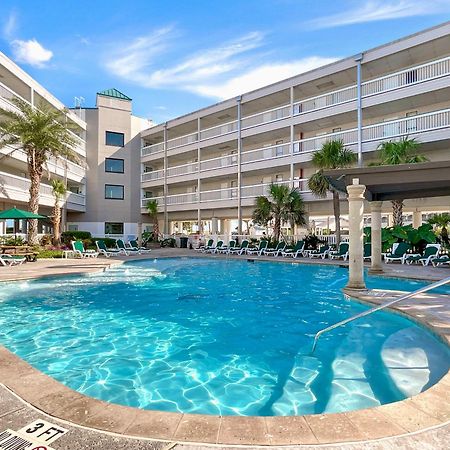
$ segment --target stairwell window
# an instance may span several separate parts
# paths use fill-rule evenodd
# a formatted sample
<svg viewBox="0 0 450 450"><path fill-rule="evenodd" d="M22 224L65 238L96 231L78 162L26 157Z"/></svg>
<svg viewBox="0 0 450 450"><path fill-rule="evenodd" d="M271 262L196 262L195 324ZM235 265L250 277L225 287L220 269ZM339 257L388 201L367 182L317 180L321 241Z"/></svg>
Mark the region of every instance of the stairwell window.
<svg viewBox="0 0 450 450"><path fill-rule="evenodd" d="M110 131L106 131L105 142L106 145L110 146L123 147L124 145L124 133L114 132Z"/></svg>
<svg viewBox="0 0 450 450"><path fill-rule="evenodd" d="M124 198L124 186L122 185L114 185L106 184L105 187L105 199L123 200Z"/></svg>
<svg viewBox="0 0 450 450"><path fill-rule="evenodd" d="M105 172L112 173L119 173L123 174L124 172L124 161L123 159L111 158L106 158L105 161Z"/></svg>

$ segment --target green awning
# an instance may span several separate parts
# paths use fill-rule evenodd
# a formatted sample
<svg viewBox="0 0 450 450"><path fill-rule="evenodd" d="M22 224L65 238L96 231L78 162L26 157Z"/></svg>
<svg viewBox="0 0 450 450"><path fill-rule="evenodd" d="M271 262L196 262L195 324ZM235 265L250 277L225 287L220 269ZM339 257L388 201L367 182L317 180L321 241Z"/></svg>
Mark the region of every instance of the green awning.
<svg viewBox="0 0 450 450"><path fill-rule="evenodd" d="M32 213L32 212L27 211L18 209L14 206L13 208L0 212L0 220L11 219L47 219L47 217L42 215Z"/></svg>

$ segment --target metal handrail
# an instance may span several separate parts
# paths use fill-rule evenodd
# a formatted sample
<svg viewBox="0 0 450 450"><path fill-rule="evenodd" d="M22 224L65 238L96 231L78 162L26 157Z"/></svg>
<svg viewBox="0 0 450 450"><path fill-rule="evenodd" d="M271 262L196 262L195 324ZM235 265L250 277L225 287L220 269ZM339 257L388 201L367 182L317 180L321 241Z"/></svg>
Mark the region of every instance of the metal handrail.
<svg viewBox="0 0 450 450"><path fill-rule="evenodd" d="M447 277L441 280L440 280L421 288L417 289L417 290L401 296L393 300L383 304L375 307L346 319L336 323L335 324L321 330L315 334L312 349L312 353L314 352L319 338L321 335L336 328L363 317L402 301L441 286L450 283L450 277Z"/></svg>

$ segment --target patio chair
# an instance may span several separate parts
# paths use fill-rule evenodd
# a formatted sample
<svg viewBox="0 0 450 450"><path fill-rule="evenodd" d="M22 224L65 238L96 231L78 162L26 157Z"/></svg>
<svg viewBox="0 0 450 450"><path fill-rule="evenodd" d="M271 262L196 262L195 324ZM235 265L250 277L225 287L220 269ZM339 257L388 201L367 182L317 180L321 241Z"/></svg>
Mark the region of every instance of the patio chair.
<svg viewBox="0 0 450 450"><path fill-rule="evenodd" d="M0 264L4 266L12 266L19 265L23 264L26 260L26 258L24 257L13 255L5 254L1 254L0 257Z"/></svg>
<svg viewBox="0 0 450 450"><path fill-rule="evenodd" d="M434 259L438 257L438 254L440 250L441 246L440 244L427 244L423 255L418 254L408 255L405 260L408 265L421 262L423 266L428 266L430 262Z"/></svg>
<svg viewBox="0 0 450 450"><path fill-rule="evenodd" d="M108 257L121 254L121 252L117 249L107 248L105 242L102 240L98 240L96 241L95 241L98 252L106 257Z"/></svg>
<svg viewBox="0 0 450 450"><path fill-rule="evenodd" d="M363 258L364 262L367 258L370 262L372 257L371 252L371 243L365 243L363 249Z"/></svg>
<svg viewBox="0 0 450 450"><path fill-rule="evenodd" d="M342 258L345 262L348 258L349 254L349 243L347 242L341 242L337 251L331 252L330 251L328 255L330 259L340 259Z"/></svg>
<svg viewBox="0 0 450 450"><path fill-rule="evenodd" d="M450 266L450 256L448 255L442 255L438 257L431 260L431 262L434 267L438 267L441 264L449 264Z"/></svg>
<svg viewBox="0 0 450 450"><path fill-rule="evenodd" d="M218 240L217 244L215 246L208 248L203 252L207 253L211 253L211 254L215 253L222 248L223 244L223 240Z"/></svg>
<svg viewBox="0 0 450 450"><path fill-rule="evenodd" d="M247 247L246 252L247 255L254 255L261 256L265 249L267 248L268 242L267 240L261 240L258 247L257 248L253 248Z"/></svg>
<svg viewBox="0 0 450 450"><path fill-rule="evenodd" d="M231 248L234 248L236 244L236 241L234 240L230 240L228 245L223 245L219 250L218 248L217 253L229 254Z"/></svg>
<svg viewBox="0 0 450 450"><path fill-rule="evenodd" d="M403 264L405 263L405 260L408 255L407 256L407 251L410 249L410 245L404 242L399 242L401 243L393 244L393 252L389 254L385 255L385 262L387 263L395 261L400 261L402 265Z"/></svg>
<svg viewBox="0 0 450 450"><path fill-rule="evenodd" d="M72 246L75 256L78 256L82 258L97 258L99 254L98 252L91 250L85 250L84 247L83 243L80 239L76 241L71 241Z"/></svg>
<svg viewBox="0 0 450 450"><path fill-rule="evenodd" d="M299 240L294 247L290 249L286 249L282 252L282 256L284 257L288 257L297 258L299 254L303 256L303 252L305 247L305 241L303 240Z"/></svg>
<svg viewBox="0 0 450 450"><path fill-rule="evenodd" d="M122 239L118 239L116 242L116 246L119 251L126 256L130 256L132 254L140 254L139 250L137 249L128 248L126 247L124 242Z"/></svg>
<svg viewBox="0 0 450 450"><path fill-rule="evenodd" d="M320 258L325 259L328 254L329 254L330 250L330 246L328 245L324 245L319 247L319 250L310 251L309 253L309 257L312 258Z"/></svg>
<svg viewBox="0 0 450 450"><path fill-rule="evenodd" d="M247 249L249 245L249 241L245 239L244 239L241 244L240 246L236 246L233 248L230 247L229 252L231 254L237 254L241 255L246 252L246 248Z"/></svg>
<svg viewBox="0 0 450 450"><path fill-rule="evenodd" d="M282 242L279 242L275 248L265 249L263 253L266 256L272 256L277 257L281 252L285 250L287 244L285 242L281 241Z"/></svg>
<svg viewBox="0 0 450 450"><path fill-rule="evenodd" d="M204 252L209 249L213 248L214 244L214 240L213 239L209 239L206 244L207 245L200 246L200 247L195 249L195 251L202 252Z"/></svg>
<svg viewBox="0 0 450 450"><path fill-rule="evenodd" d="M129 248L133 250L137 250L142 254L150 253L151 251L151 249L147 249L146 247L139 246L137 241L135 240L130 240L127 245L126 248Z"/></svg>

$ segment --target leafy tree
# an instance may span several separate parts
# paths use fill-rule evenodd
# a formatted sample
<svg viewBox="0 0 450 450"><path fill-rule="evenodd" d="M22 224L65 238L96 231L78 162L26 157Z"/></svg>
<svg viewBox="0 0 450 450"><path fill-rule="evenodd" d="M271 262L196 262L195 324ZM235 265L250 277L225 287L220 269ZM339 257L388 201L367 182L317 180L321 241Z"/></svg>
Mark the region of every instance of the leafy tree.
<svg viewBox="0 0 450 450"><path fill-rule="evenodd" d="M146 208L151 220L152 220L153 224L153 233L156 241L157 241L160 233L159 233L158 212L158 204L157 200L148 200L146 204Z"/></svg>
<svg viewBox="0 0 450 450"><path fill-rule="evenodd" d="M434 225L440 228L440 235L442 242L446 244L446 246L449 246L450 244L449 240L448 229L447 229L450 224L450 213L439 213L441 214L436 214L426 222L430 223L428 224Z"/></svg>
<svg viewBox="0 0 450 450"><path fill-rule="evenodd" d="M8 146L14 149L19 148L27 155L27 163L30 180L29 199L29 210L34 213L38 213L39 207L39 194L41 181L47 161L52 157L57 159L62 157L75 161L79 161L73 149L76 141L69 131L65 119L65 111L55 110L43 104L35 108L24 101L19 99L12 100L19 111L0 108L0 148ZM37 244L37 219L29 220L28 239L28 244Z"/></svg>
<svg viewBox="0 0 450 450"><path fill-rule="evenodd" d="M60 232L61 214L61 210L60 201L65 195L67 191L66 184L62 181L57 179L53 179L51 184L52 186L52 191L55 201L53 209L53 216L52 220L53 224L53 240L55 245L58 245L60 242Z"/></svg>
<svg viewBox="0 0 450 450"><path fill-rule="evenodd" d="M379 156L379 161L373 165L389 165L412 164L425 162L429 160L425 156L418 153L417 152L421 144L415 138L411 139L404 137L398 141L389 141L383 142L378 146ZM402 225L403 223L402 217L403 211L403 200L400 199L391 201L393 209L393 219L394 225Z"/></svg>
<svg viewBox="0 0 450 450"><path fill-rule="evenodd" d="M315 152L312 159L313 165L318 169L315 174L310 177L308 181L308 186L314 195L324 198L331 191L333 198L333 207L336 231L336 240L338 244L341 238L340 227L340 202L339 193L329 182L323 174L323 170L337 169L349 167L353 165L357 160L357 155L345 146L342 140L333 140L324 143L321 149Z"/></svg>
<svg viewBox="0 0 450 450"><path fill-rule="evenodd" d="M268 197L264 196L257 197L255 204L255 209L252 218L255 223L266 227L271 222L273 222L273 229L274 239L278 242L281 232L281 224L284 222L289 222L292 229L296 225L306 225L304 203L300 192L295 188L290 188L285 185L279 185L272 183L268 189Z"/></svg>

